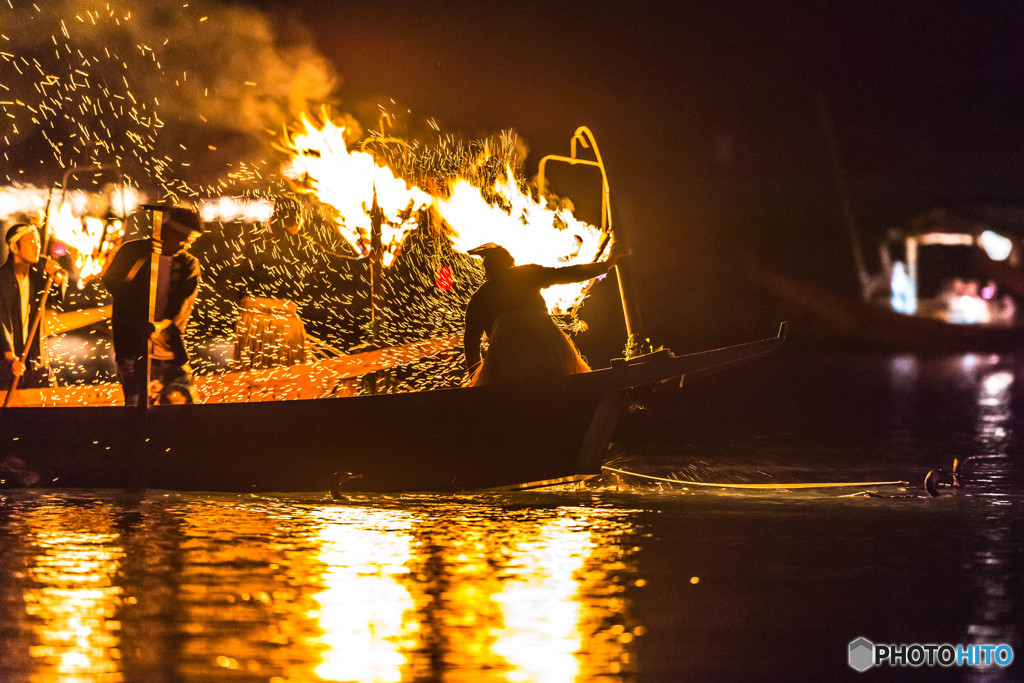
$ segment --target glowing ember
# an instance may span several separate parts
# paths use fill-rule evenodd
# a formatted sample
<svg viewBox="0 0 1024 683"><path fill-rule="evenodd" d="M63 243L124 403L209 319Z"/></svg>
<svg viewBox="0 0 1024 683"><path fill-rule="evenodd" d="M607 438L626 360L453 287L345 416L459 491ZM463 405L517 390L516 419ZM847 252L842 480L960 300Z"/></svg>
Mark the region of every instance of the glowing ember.
<svg viewBox="0 0 1024 683"><path fill-rule="evenodd" d="M448 265L444 265L438 270L435 281L437 288L443 291L449 291L454 284L454 277L451 269Z"/></svg>

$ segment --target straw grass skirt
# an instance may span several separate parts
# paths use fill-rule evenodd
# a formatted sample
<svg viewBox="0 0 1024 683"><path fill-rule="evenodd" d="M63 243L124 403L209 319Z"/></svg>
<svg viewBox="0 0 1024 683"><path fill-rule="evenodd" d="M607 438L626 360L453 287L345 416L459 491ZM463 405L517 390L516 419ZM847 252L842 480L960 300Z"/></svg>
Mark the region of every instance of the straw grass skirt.
<svg viewBox="0 0 1024 683"><path fill-rule="evenodd" d="M473 386L527 382L532 382L589 371L589 367L567 335L560 329L545 311L514 311L502 314L496 321L483 363L474 375L471 382Z"/></svg>

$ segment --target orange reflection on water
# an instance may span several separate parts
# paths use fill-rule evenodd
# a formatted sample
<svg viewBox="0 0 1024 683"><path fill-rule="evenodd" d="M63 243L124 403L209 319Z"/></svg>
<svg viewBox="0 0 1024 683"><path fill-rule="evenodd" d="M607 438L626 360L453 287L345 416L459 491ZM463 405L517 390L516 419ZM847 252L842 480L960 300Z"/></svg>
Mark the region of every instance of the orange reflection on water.
<svg viewBox="0 0 1024 683"><path fill-rule="evenodd" d="M419 648L419 628L414 611L415 603L408 587L412 537L412 521L406 513L365 508L324 508L315 516L322 524L314 536L320 545L317 559L324 565L322 577L323 590L314 596L319 607L308 615L316 620L322 630L322 662L314 672L324 680L391 682L401 681L411 652Z"/></svg>
<svg viewBox="0 0 1024 683"><path fill-rule="evenodd" d="M617 680L633 674L633 627L623 590L634 579L623 542L633 531L630 511L583 507L506 506L486 499L433 497L367 505L324 505L245 497L156 494L140 503L71 498L18 501L0 520L6 545L0 566L0 589L10 590L0 602L9 656L0 662L0 679L58 681L183 680L380 681L535 681Z"/></svg>
<svg viewBox="0 0 1024 683"><path fill-rule="evenodd" d="M581 649L583 636L580 631L582 605L577 599L582 569L587 555L593 544L590 532L571 519L551 520L537 530L536 536L515 541L512 548L519 570L494 597L504 616L502 627L495 631L494 652L501 655L515 669L507 678L512 681L573 681L580 672L576 654Z"/></svg>
<svg viewBox="0 0 1024 683"><path fill-rule="evenodd" d="M29 654L34 663L32 681L120 681L119 623L115 615L121 604L122 588L113 584L125 552L118 544L113 515L108 506L92 505L87 507L34 508L25 512L21 531L31 548L27 569L28 582L22 593L29 624L33 632Z"/></svg>
<svg viewBox="0 0 1024 683"><path fill-rule="evenodd" d="M453 680L566 682L619 674L631 667L632 630L622 595L622 580L629 572L616 538L631 528L621 511L607 515L598 509L565 507L557 510L515 510L462 506L452 525L430 525L423 535L417 572L429 581L427 588L433 597L423 618L426 641L433 643L434 674L442 672Z"/></svg>
<svg viewBox="0 0 1024 683"><path fill-rule="evenodd" d="M313 595L317 606L307 614L321 633L307 644L319 652L321 663L312 670L324 680L394 681L407 680L537 681L557 683L623 674L632 668L633 629L622 594L624 578L629 573L618 538L632 529L622 512L608 513L588 508L508 511L500 507L479 506L465 502L402 510L361 507L323 507L310 512L311 542L318 544L317 553L306 560L306 569L323 590Z"/></svg>

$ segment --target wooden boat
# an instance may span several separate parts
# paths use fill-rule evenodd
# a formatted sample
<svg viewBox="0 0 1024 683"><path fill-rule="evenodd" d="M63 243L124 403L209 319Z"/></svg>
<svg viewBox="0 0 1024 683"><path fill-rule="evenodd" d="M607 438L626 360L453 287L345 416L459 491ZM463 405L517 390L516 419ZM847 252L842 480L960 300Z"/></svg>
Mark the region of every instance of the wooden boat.
<svg viewBox="0 0 1024 683"><path fill-rule="evenodd" d="M975 324L955 324L932 316L903 314L886 305L843 295L812 281L775 270L749 260L743 270L750 285L775 299L786 316L801 326L801 334L794 339L897 351L920 352L1004 352L1024 348L1024 329L1018 326Z"/></svg>
<svg viewBox="0 0 1024 683"><path fill-rule="evenodd" d="M117 385L20 391L9 407L0 409L0 487L141 487L176 490L248 492L265 491L397 492L523 488L579 480L597 475L630 389L719 371L776 351L784 338L785 324L776 337L679 357L666 350L614 363L608 368L532 385L470 387L394 393L357 390L363 379L375 372L458 346L458 335L305 363L305 335L297 321L277 320L277 316L295 316L295 308L268 302L244 305L237 332L236 360L246 361L248 367L197 382L201 403L144 408L116 405L121 396ZM602 171L602 232L611 233L607 177L592 134L582 126L573 137L571 157L550 155L541 160L596 166ZM616 267L629 339L645 339L622 261ZM380 268L381 211L371 211L371 268ZM87 323L106 311L61 320L61 328ZM370 274L371 330L375 323L376 277ZM594 152L594 161L576 157L577 143ZM263 354L268 335L286 346ZM264 340L251 349L244 336Z"/></svg>
<svg viewBox="0 0 1024 683"><path fill-rule="evenodd" d="M11 407L0 410L0 478L7 487L137 487L200 491L309 491L356 492L447 491L526 487L579 480L597 474L630 389L719 371L777 351L785 335L785 324L776 337L678 357L667 350L614 363L611 367L537 385L510 387L488 386L405 393L277 401L157 406L145 411L127 406Z"/></svg>
<svg viewBox="0 0 1024 683"><path fill-rule="evenodd" d="M871 240L877 247L876 267L872 270L865 255L838 137L827 102L819 101L823 129L859 284L860 297L844 296L813 283L784 274L747 257L745 272L749 283L784 302L789 312L806 315L818 339L870 347L912 352L1015 351L1024 339L1024 316L1020 310L1024 280L1020 269L1024 244L1021 239L1024 215L1019 206L986 203L952 209L939 206L914 216L905 224Z"/></svg>
<svg viewBox="0 0 1024 683"><path fill-rule="evenodd" d="M1022 249L1020 241L998 235L986 222L938 208L915 217L905 229L891 229L879 244L878 271L870 272L855 240L854 259L861 286L861 297L844 296L817 284L774 270L750 257L745 259L745 273L750 284L785 303L787 316L804 316L820 338L904 351L1015 351L1024 343L1024 275L1019 267Z"/></svg>

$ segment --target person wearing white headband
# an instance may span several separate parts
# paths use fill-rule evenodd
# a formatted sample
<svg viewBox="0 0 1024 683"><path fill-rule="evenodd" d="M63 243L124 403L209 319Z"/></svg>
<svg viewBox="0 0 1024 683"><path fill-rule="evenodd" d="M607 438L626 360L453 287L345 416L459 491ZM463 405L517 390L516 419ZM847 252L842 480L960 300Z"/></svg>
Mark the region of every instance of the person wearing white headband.
<svg viewBox="0 0 1024 683"><path fill-rule="evenodd" d="M50 382L50 369L43 359L41 339L44 325L40 318L34 331L30 329L37 316L42 298L51 277L57 286L49 295L57 299L67 276L55 260L42 256L39 230L28 223L18 223L9 227L4 235L9 255L0 270L0 374L0 389L9 389L15 377L19 377L17 387L22 388L46 387Z"/></svg>

